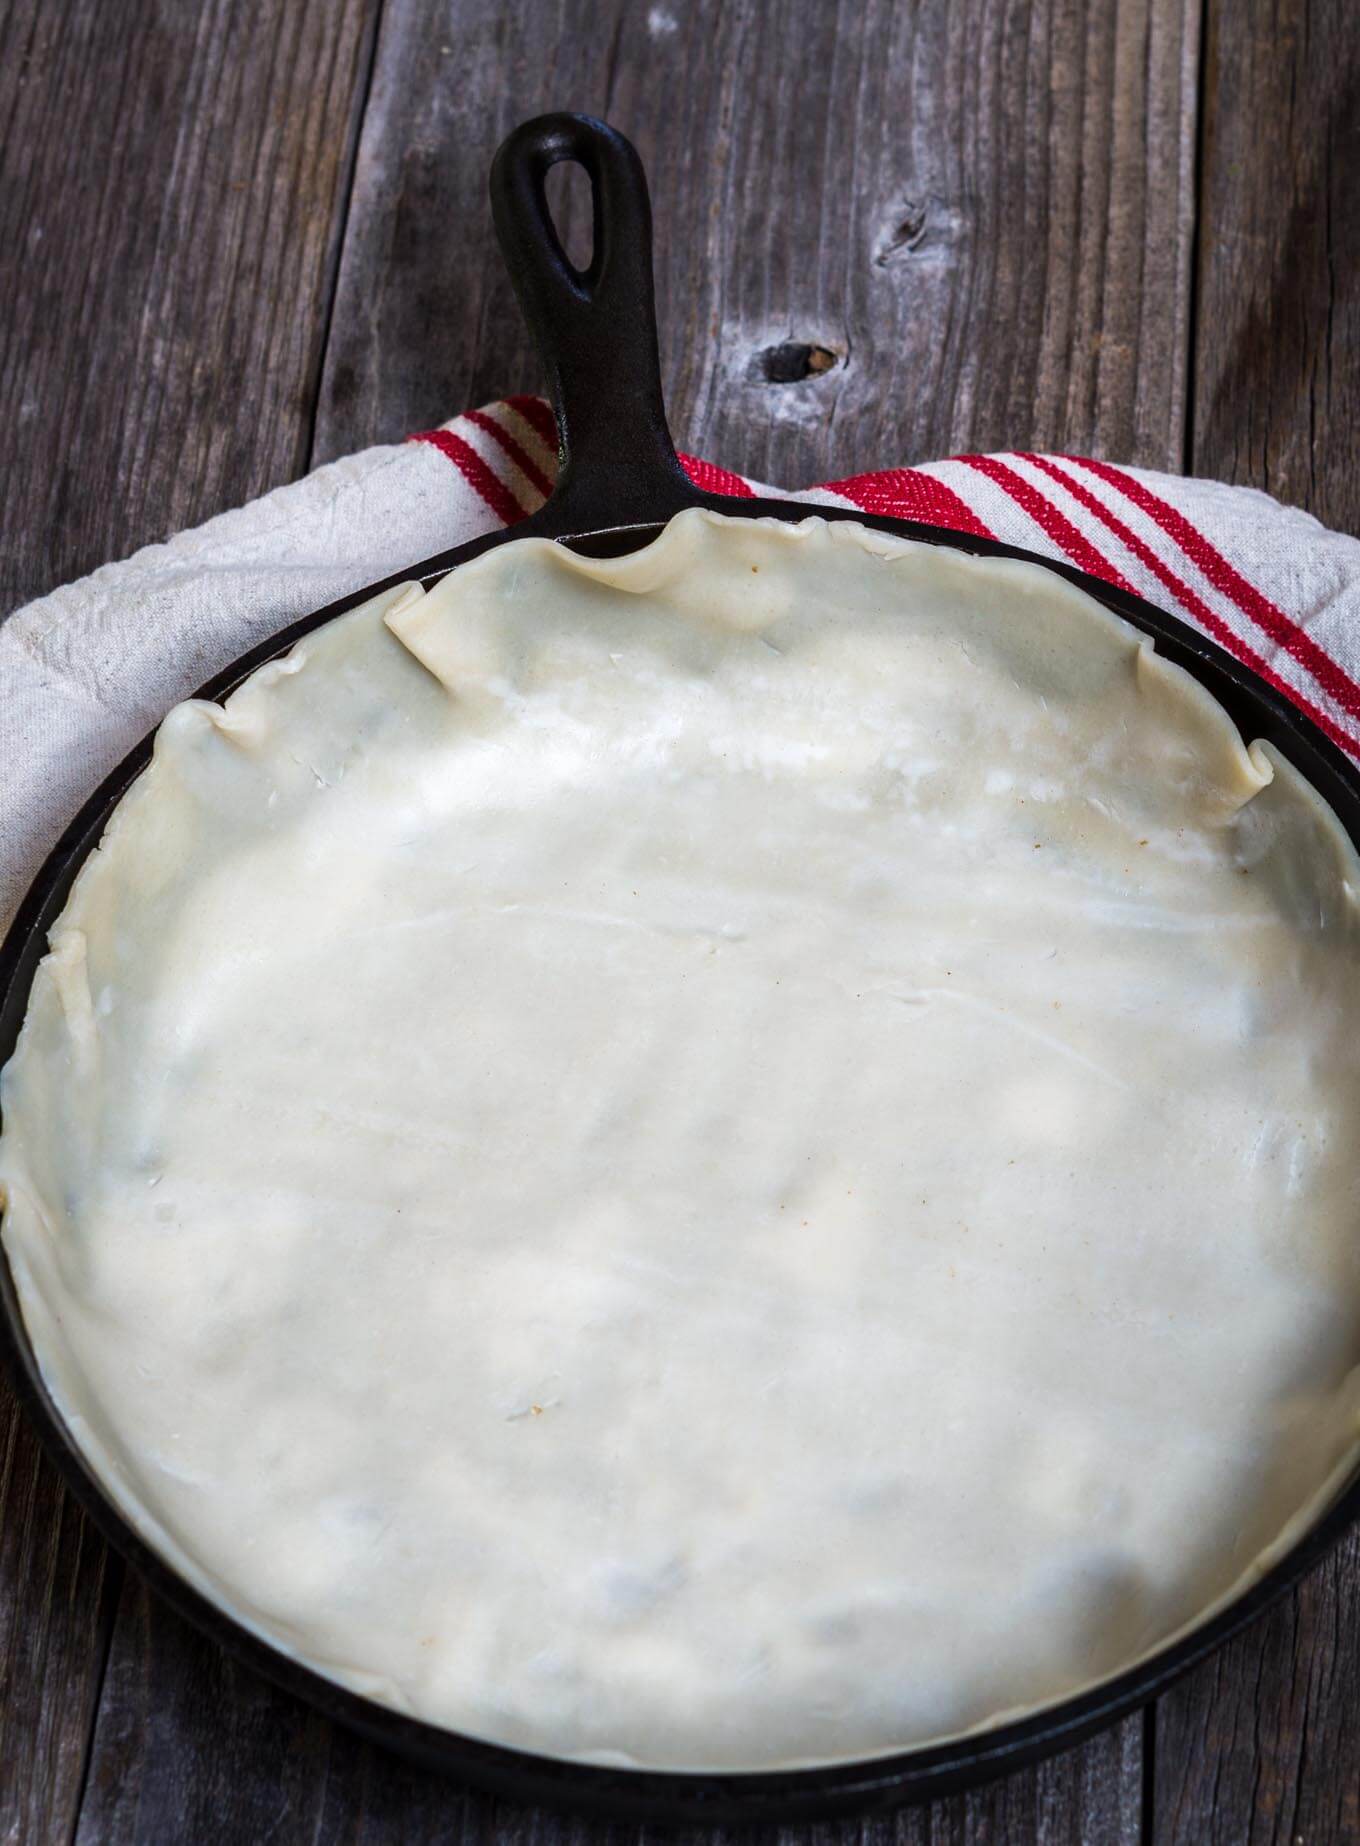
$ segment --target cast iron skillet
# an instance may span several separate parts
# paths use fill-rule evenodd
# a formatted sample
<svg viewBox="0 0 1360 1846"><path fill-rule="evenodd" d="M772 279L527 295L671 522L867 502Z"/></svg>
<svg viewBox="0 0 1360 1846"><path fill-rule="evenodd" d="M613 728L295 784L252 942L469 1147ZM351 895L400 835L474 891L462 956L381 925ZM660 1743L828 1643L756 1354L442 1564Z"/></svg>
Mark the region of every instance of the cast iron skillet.
<svg viewBox="0 0 1360 1846"><path fill-rule="evenodd" d="M198 696L219 699L313 628L396 582L419 579L427 586L489 547L532 532L598 555L620 555L651 540L670 516L688 506L791 521L807 518L809 508L780 500L728 500L694 488L676 460L663 412L653 302L650 210L642 167L631 144L608 127L584 116L544 116L513 131L494 159L490 190L500 244L547 372L561 437L558 485L543 509L512 530L484 536L298 621L215 677ZM1322 1557L1360 1514L1360 1467L1320 1518L1253 1588L1194 1633L1098 1687L1040 1713L956 1741L865 1762L755 1774L659 1773L570 1764L473 1740L389 1710L327 1680L256 1638L189 1586L140 1539L89 1469L43 1385L6 1262L0 1258L0 1335L17 1391L63 1477L108 1539L173 1606L244 1661L346 1725L418 1761L516 1798L567 1805L603 1816L702 1823L805 1819L929 1798L1016 1768L1084 1737L1143 1703L1250 1620ZM1026 559L1076 584L1141 630L1221 701L1247 735L1275 743L1332 806L1352 838L1360 845L1360 772L1295 707L1175 617L1076 569L991 541L913 522L820 507L816 513L972 554ZM151 757L149 736L118 767L80 812L44 864L0 952L0 1063L14 1048L36 966L80 864L96 843L116 802ZM588 270L578 273L563 253L544 198L545 173L563 159L580 163L592 180L596 244Z"/></svg>

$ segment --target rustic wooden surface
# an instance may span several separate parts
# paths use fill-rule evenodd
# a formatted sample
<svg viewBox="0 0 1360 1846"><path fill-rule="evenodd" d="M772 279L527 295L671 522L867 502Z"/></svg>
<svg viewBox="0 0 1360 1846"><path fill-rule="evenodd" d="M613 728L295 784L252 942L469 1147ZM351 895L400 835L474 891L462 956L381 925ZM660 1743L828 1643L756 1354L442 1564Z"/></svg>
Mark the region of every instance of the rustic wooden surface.
<svg viewBox="0 0 1360 1846"><path fill-rule="evenodd" d="M744 0L624 4L619 0L218 0L0 0L0 455L5 485L0 610L368 441L393 437L536 379L489 233L484 176L497 139L516 119L553 105L605 113L639 143L653 180L665 372L681 445L787 486L976 446L1071 448L1255 483L1360 531L1360 40L1351 0ZM500 1841L583 1846L595 1830L470 1794L373 1752L223 1659L112 1560L54 1481L8 1398L0 1395L0 1837L9 1842ZM869 1825L817 1828L820 1843L1360 1841L1360 1547L1352 1543L1261 1624L1146 1711L1086 1746L974 1794ZM798 363L802 347L831 355L825 370Z"/></svg>

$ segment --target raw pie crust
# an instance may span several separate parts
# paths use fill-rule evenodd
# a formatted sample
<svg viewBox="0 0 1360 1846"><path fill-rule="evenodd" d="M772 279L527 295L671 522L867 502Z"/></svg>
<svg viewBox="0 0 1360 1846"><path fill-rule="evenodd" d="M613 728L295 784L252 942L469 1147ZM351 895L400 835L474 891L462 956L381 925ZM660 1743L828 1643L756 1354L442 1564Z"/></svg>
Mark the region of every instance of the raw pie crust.
<svg viewBox="0 0 1360 1846"><path fill-rule="evenodd" d="M3 1092L4 1240L42 1372L75 1438L126 1515L189 1580L254 1631L338 1681L442 1725L555 1755L657 1766L765 1768L891 1751L1044 1705L1127 1665L1247 1584L1335 1489L1357 1443L1356 1135L1360 1047L1355 854L1318 796L1135 632L1050 574L810 520L798 527L687 512L644 552L601 564L533 539L498 548L436 587L393 591L317 632L227 700L177 707L55 928Z"/></svg>

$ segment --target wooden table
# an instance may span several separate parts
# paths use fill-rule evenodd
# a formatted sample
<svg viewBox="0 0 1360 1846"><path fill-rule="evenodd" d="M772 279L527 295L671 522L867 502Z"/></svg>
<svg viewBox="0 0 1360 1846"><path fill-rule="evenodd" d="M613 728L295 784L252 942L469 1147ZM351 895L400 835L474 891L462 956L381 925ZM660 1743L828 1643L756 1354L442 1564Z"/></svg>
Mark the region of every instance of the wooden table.
<svg viewBox="0 0 1360 1846"><path fill-rule="evenodd" d="M1360 531L1360 26L1351 0L658 0L11 0L0 8L1 449L5 485L0 610L360 446L537 381L492 239L484 193L489 157L509 125L548 106L605 114L637 140L653 178L664 363L677 437L687 449L788 486L967 449L1064 448L1251 483ZM229 1663L148 1595L73 1509L5 1396L0 1409L0 1819L5 1841L585 1841L592 1829L474 1796L386 1759ZM875 1842L1360 1840L1360 1547L1352 1542L1248 1634L1139 1716L1035 1771L866 1829ZM858 1840L850 1826L818 1829L821 1842ZM772 349L822 348L808 365Z"/></svg>

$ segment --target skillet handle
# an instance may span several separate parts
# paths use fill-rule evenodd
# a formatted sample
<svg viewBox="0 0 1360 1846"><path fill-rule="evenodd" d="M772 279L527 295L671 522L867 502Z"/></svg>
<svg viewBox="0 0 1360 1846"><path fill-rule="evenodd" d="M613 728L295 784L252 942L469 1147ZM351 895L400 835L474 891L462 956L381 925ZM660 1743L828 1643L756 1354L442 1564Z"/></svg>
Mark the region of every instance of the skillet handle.
<svg viewBox="0 0 1360 1846"><path fill-rule="evenodd" d="M538 535L560 536L595 528L665 520L683 507L707 503L682 470L669 435L661 387L653 286L650 202L643 168L633 145L613 128L586 115L553 112L515 128L498 149L491 169L490 190L496 232L519 302L546 371L559 432L559 470L554 494L532 523ZM548 208L544 181L550 168L562 160L577 161L591 178L595 244L589 267L580 272L566 256Z"/></svg>

